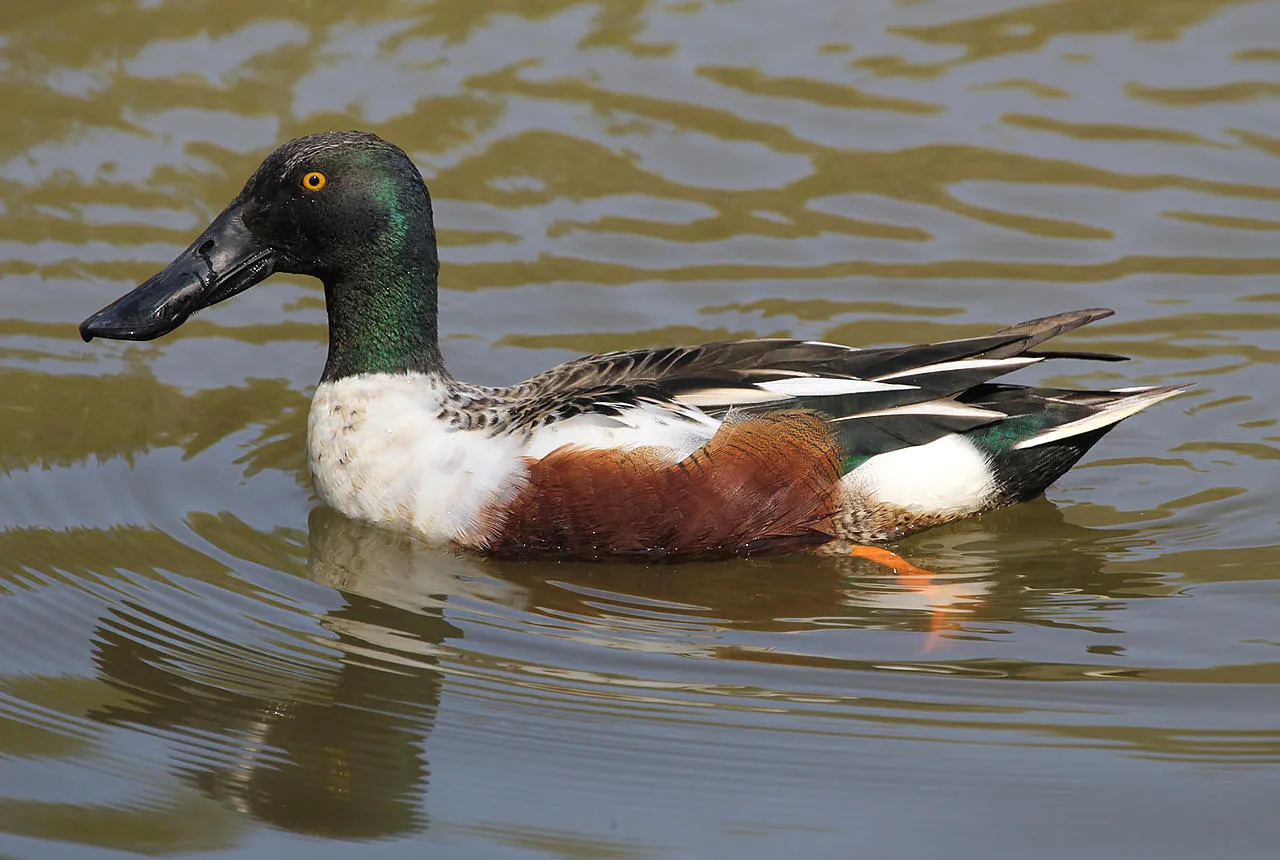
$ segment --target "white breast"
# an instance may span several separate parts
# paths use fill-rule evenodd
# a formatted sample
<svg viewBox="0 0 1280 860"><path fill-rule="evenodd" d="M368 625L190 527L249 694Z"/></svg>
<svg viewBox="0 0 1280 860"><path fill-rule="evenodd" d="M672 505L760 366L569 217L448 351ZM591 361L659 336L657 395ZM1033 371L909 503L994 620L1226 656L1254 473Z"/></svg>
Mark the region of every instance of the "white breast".
<svg viewBox="0 0 1280 860"><path fill-rule="evenodd" d="M437 416L446 391L435 377L410 374L366 374L320 384L313 399L309 417L308 453L315 487L323 502L351 517L394 526L411 528L433 543L459 541L476 528L479 515L488 505L501 504L515 491L525 468L521 455L522 440L475 430L457 430Z"/></svg>

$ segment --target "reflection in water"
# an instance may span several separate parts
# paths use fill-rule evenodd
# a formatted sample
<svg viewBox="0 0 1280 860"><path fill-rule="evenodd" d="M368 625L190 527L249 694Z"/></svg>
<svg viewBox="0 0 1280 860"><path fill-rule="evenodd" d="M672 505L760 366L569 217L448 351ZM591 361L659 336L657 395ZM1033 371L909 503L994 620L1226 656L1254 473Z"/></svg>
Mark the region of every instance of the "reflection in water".
<svg viewBox="0 0 1280 860"><path fill-rule="evenodd" d="M116 631L118 627L137 628L146 622L118 609L96 634L95 660L104 680L130 695L128 704L104 708L90 715L104 722L214 735L221 741L198 760L179 765L184 776L206 793L242 813L271 824L304 833L358 839L392 836L426 826L417 807L428 776L419 748L433 717L439 683L428 667L398 672L346 663L333 667L324 689L302 699L294 689L297 680L286 673L275 679L279 691L254 695L225 689L183 666L174 666L174 656ZM239 656L232 644L192 632L181 656L203 667L218 666ZM381 613L357 598L340 616Z"/></svg>
<svg viewBox="0 0 1280 860"><path fill-rule="evenodd" d="M550 565L487 561L486 568L528 591L528 603L549 616L564 615L610 624L617 606L601 597L663 602L677 608L679 624L689 620L682 613L695 613L735 630L789 632L834 626L926 632L936 629L942 615L954 620L945 626L960 634L996 622L1069 627L1071 614L1089 615L1118 599L1169 593L1162 576L1140 570L1121 576L1107 570L1108 561L1132 542L1135 531L1085 529L1065 522L1058 508L1041 498L1020 508L931 531L910 541L911 558L935 576L899 576L886 567L861 558L791 556L740 564L687 564L679 567L569 563ZM1073 612L1062 611L1068 601Z"/></svg>
<svg viewBox="0 0 1280 860"><path fill-rule="evenodd" d="M96 709L90 716L105 723L145 726L188 734L200 750L177 766L185 778L213 797L244 814L301 833L352 839L384 838L426 828L422 806L430 775L424 745L433 725L441 686L435 650L461 632L443 619L443 597L460 588L438 564L438 555L394 535L381 535L321 510L313 518L308 576L341 589L345 606L326 613L319 623L333 638L322 643L338 653L292 652L293 660L270 661L257 652L134 605L115 606L94 632L94 660L102 679L128 696L124 703ZM409 653L388 650L388 641L409 643ZM382 597L400 595L389 603L366 595L365 589ZM407 602L399 584L413 589ZM216 744L196 740L216 736Z"/></svg>
<svg viewBox="0 0 1280 860"><path fill-rule="evenodd" d="M1134 582L1098 576L1105 546L1096 554L1076 552L1071 566L1034 566L1044 547L992 558L993 564L974 569L975 545L1028 527L1024 521L939 536L930 554L940 560L969 561L970 570L936 582L901 581L857 559L775 559L743 569L726 565L655 566L583 564L526 565L462 557L425 546L414 539L319 508L311 512L307 577L339 591L343 604L322 614L308 642L272 653L249 647L129 600L112 606L94 630L92 646L96 672L117 694L89 711L91 719L111 726L143 726L183 737L190 748L171 765L189 784L245 816L301 833L351 839L384 838L426 829L430 740L442 688L440 656L461 643L463 631L443 617L450 599L484 612L503 607L533 609L533 621L554 635L556 627L577 639L627 648L696 651L700 630L796 632L829 628L928 630L935 613L958 612L952 633L983 628L987 611L1004 623L1038 619L1059 625L1052 603L1057 581L1106 585L1094 600L1133 591ZM721 644L705 654L731 661L823 667L831 661L800 652ZM532 664L512 679L516 684L544 683ZM918 656L936 672L948 669L943 652ZM840 663L845 669L893 669L857 659ZM1028 516L1055 517L1052 505L1030 505ZM967 675L962 662L950 669Z"/></svg>
<svg viewBox="0 0 1280 860"><path fill-rule="evenodd" d="M223 631L224 616L204 621L197 606L131 598L111 600L91 634L94 671L110 692L80 693L88 720L100 726L149 730L175 741L163 765L181 781L242 816L302 834L361 840L401 837L433 827L430 759L445 682L464 727L475 710L502 712L502 729L475 727L496 751L557 749L556 724L588 719L591 733L574 738L583 753L626 748L630 721L680 732L709 719L727 748L754 736L762 719L809 728L827 738L893 738L923 742L1023 745L1122 750L1184 762L1280 762L1280 740L1250 728L1205 729L1193 724L1136 728L1123 717L1135 708L1123 690L1104 698L1091 685L1104 678L1164 682L1165 694L1194 700L1197 685L1268 683L1278 664L1187 670L1135 664L1126 657L1123 624L1106 620L1136 601L1173 594L1171 584L1135 565L1127 574L1115 564L1144 544L1139 531L1072 527L1053 504L1043 501L918 538L913 555L943 573L927 582L899 579L860 559L781 558L736 565L519 564L457 556L321 508L310 514L306 581L333 589L340 605L266 624L266 639ZM1036 629L1091 641L1089 661L1011 656L1000 640ZM61 839L61 817L44 825L0 802L0 829ZM63 733L75 726L74 708L45 689L6 682L5 691L66 713ZM292 536L258 534L257 545L281 544L266 556L281 559L293 551ZM698 765L719 773L723 751L708 741ZM1051 692L1037 681L1084 681L1082 693ZM177 845L200 839L195 819L177 830ZM108 820L123 828L132 810L112 809ZM260 613L279 595L253 591ZM598 720L612 712L623 724L608 728ZM890 631L910 637L885 648ZM927 778L917 762L902 773ZM510 832L488 823L474 833ZM669 776L688 781L688 768ZM37 575L28 587L49 585Z"/></svg>
<svg viewBox="0 0 1280 860"><path fill-rule="evenodd" d="M358 850L417 858L440 843L470 856L846 856L851 843L899 857L932 856L942 838L987 855L1104 856L1273 857L1280 666L1275 656L1277 365L1280 360L1277 2L1114 0L900 2L377 0L362 3L72 0L6 4L0 34L0 228L0 854L233 852L252 857L344 850L296 833L381 841ZM962 337L1063 307L1116 306L1118 316L1065 346L1135 355L1123 370L1068 366L1046 384L1093 387L1203 380L1196 393L1113 437L1043 501L913 537L894 549L937 576L905 580L859 559L788 558L679 568L512 564L453 557L319 511L309 525L304 416L326 341L318 286L281 280L189 323L174 342L89 351L78 342L75 323L170 258L275 144L302 133L357 126L405 144L430 179L442 223L444 350L461 376L500 384L582 352L777 334L871 346Z"/></svg>

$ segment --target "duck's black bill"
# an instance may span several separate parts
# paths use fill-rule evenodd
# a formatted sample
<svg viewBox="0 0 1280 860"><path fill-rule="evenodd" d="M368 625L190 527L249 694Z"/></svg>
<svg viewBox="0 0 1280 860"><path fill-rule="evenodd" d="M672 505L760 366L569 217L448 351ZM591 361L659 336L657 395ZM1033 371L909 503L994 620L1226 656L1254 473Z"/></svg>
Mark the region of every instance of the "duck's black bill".
<svg viewBox="0 0 1280 860"><path fill-rule="evenodd" d="M177 329L194 312L232 297L268 277L275 270L272 250L259 244L242 221L242 206L234 204L221 213L191 245L163 270L130 292L86 319L78 329L86 343L95 337L139 341L157 338Z"/></svg>

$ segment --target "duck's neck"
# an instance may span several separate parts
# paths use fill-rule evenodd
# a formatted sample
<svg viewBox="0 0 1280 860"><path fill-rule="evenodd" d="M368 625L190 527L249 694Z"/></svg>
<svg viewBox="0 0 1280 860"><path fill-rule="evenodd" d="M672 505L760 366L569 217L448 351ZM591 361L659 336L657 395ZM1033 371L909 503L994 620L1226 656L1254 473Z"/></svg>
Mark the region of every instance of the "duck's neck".
<svg viewBox="0 0 1280 860"><path fill-rule="evenodd" d="M437 298L439 266L434 231L430 227L384 235L374 247L377 251L352 262L340 272L323 279L329 322L329 347L322 383L358 374L418 372L448 378L439 349L437 333Z"/></svg>

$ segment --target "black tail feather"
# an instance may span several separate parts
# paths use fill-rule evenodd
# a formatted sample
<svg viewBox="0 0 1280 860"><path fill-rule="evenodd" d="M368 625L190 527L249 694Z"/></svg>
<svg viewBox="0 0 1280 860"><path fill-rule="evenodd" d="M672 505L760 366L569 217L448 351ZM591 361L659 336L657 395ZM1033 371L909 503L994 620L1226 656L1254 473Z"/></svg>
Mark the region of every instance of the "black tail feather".
<svg viewBox="0 0 1280 860"><path fill-rule="evenodd" d="M1040 344L1059 335L1104 318L1114 315L1114 310L1105 308L1092 308L1062 313L1026 321L1005 328L995 332L993 336L1017 336L1019 340L987 352L984 357L995 358L1010 357L1022 354Z"/></svg>

